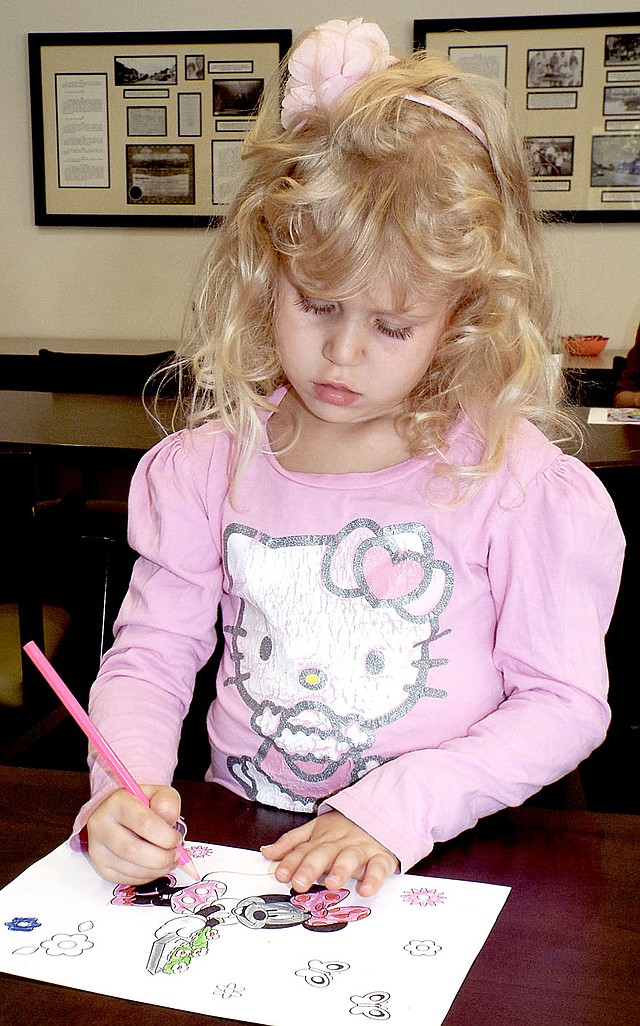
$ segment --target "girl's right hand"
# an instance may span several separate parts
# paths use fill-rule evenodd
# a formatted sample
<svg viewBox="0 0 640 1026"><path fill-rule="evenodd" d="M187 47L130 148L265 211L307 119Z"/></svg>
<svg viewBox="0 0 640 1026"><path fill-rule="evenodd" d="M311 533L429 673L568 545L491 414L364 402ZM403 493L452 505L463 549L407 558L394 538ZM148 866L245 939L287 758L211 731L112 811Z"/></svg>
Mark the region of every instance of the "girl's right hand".
<svg viewBox="0 0 640 1026"><path fill-rule="evenodd" d="M123 788L113 792L96 808L87 823L89 856L98 874L110 882L126 884L142 884L171 872L177 866L177 848L183 840L174 826L180 814L180 796L176 790L168 786L151 785L141 787L151 802L149 808Z"/></svg>

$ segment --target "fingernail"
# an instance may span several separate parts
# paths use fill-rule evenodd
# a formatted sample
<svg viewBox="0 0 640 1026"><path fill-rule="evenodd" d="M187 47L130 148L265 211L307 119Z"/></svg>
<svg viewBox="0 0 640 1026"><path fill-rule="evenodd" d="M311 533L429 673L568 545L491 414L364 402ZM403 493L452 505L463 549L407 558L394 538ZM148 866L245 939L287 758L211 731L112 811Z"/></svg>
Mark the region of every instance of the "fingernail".
<svg viewBox="0 0 640 1026"><path fill-rule="evenodd" d="M288 882L290 879L290 872L286 868L282 867L278 867L275 872L276 878L282 882Z"/></svg>

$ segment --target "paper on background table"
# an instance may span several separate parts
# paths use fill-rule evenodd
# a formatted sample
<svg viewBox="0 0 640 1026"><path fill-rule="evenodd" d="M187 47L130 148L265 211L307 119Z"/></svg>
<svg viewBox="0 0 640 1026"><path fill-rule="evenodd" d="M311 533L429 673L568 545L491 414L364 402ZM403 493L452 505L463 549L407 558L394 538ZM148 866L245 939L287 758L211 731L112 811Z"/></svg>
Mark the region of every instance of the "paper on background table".
<svg viewBox="0 0 640 1026"><path fill-rule="evenodd" d="M609 424L632 423L640 424L640 409L636 408L615 408L593 407L589 411L587 422L591 424Z"/></svg>
<svg viewBox="0 0 640 1026"><path fill-rule="evenodd" d="M394 1026L439 1026L507 899L509 887L408 875L390 877L379 894L366 900L353 891L332 904L330 897L316 896L316 919L322 919L324 908L368 907L371 913L332 933L304 928L301 924L275 929L250 928L242 920L242 908L257 911L253 922L261 922L261 903L245 901L256 896L290 895L286 887L275 880L272 865L257 852L196 842L187 846L206 882L220 893L214 936L203 936L204 919L186 912L199 886L178 871L172 907L113 905L114 886L99 878L86 857L63 844L0 891L0 971L93 992L200 1013L273 1026L355 1025L363 1018L389 1019ZM171 974L160 971L163 963L181 970Z"/></svg>

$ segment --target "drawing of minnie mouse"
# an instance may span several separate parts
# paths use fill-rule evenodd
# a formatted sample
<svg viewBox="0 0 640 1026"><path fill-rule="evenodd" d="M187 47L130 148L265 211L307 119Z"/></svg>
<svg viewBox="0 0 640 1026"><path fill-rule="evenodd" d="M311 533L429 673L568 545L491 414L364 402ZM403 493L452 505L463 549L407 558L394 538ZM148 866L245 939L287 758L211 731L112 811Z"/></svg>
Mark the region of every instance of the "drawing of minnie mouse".
<svg viewBox="0 0 640 1026"><path fill-rule="evenodd" d="M297 894L292 891L288 894L276 893L249 896L232 902L222 901L227 889L226 884L208 873L200 882L183 887L177 886L174 875L167 875L149 883L138 885L120 885L115 889L111 904L115 905L168 907L175 913L200 917L208 928L237 923L251 929L279 929L299 925L316 932L329 932L342 929L349 923L364 919L372 911L366 906L337 906L349 896L349 889L328 890L316 884L306 894Z"/></svg>
<svg viewBox="0 0 640 1026"><path fill-rule="evenodd" d="M237 899L224 899L228 886L210 873L197 883L182 887L176 886L176 877L168 875L143 885L119 885L113 892L112 905L166 907L179 915L156 930L146 969L152 974L174 974L184 972L195 958L207 954L209 942L219 937L217 926L238 924L253 930L270 930L288 928L299 925L316 933L332 932L343 929L350 923L366 918L372 910L365 906L338 906L351 894L347 888L328 890L316 884L305 894L270 893Z"/></svg>

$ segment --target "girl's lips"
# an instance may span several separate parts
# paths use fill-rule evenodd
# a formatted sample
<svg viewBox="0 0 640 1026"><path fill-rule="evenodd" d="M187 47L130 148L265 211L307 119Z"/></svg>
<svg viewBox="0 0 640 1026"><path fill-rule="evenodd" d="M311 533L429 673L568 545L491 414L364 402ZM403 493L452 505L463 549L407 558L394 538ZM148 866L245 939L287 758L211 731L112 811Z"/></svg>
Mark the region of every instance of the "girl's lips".
<svg viewBox="0 0 640 1026"><path fill-rule="evenodd" d="M313 389L316 396L320 401L338 406L345 406L350 405L356 401L358 394L345 386L330 382L313 382Z"/></svg>

